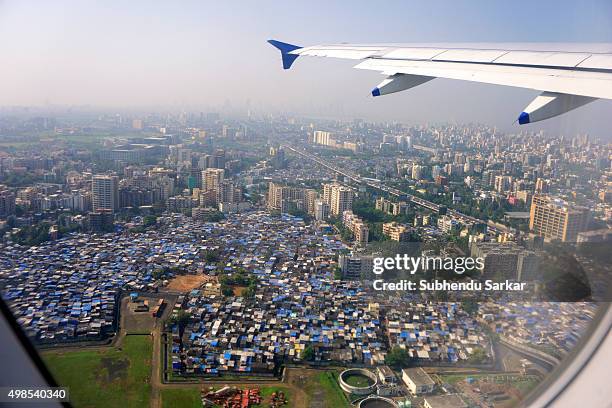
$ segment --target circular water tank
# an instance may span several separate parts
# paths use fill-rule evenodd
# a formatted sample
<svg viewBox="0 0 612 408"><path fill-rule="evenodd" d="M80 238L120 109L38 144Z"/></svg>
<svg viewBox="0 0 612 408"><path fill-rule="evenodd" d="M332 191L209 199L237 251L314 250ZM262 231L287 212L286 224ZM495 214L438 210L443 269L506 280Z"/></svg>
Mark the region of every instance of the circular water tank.
<svg viewBox="0 0 612 408"><path fill-rule="evenodd" d="M375 393L378 382L377 376L370 370L358 368L344 370L339 376L339 385L347 393L358 395L367 395Z"/></svg>
<svg viewBox="0 0 612 408"><path fill-rule="evenodd" d="M376 396L370 396L359 402L357 408L396 408L399 406L392 400L387 398Z"/></svg>

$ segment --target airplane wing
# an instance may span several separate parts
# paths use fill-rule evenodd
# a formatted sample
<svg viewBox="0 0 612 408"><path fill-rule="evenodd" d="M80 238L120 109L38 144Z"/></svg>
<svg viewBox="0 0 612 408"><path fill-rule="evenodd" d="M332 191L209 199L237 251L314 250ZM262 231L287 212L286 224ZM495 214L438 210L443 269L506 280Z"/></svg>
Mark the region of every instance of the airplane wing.
<svg viewBox="0 0 612 408"><path fill-rule="evenodd" d="M532 123L559 115L601 98L612 99L612 44L474 44L357 45L349 44L323 45L302 47L273 40L267 41L281 51L283 69L289 69L298 56L313 56L360 60L355 68L379 71L388 77L372 90L372 96L379 96L409 89L438 77L533 89L543 91L523 111L517 119L520 124Z"/></svg>

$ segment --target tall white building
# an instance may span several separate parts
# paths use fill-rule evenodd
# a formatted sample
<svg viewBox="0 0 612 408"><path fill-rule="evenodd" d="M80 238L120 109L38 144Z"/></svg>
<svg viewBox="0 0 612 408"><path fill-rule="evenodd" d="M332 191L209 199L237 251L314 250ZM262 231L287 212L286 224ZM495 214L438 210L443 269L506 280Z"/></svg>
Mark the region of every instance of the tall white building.
<svg viewBox="0 0 612 408"><path fill-rule="evenodd" d="M202 171L202 187L204 191L218 190L219 186L224 180L224 169L210 168Z"/></svg>
<svg viewBox="0 0 612 408"><path fill-rule="evenodd" d="M314 144L318 144L322 145L329 146L333 144L333 140L331 132L323 131L315 131L313 135L313 140Z"/></svg>
<svg viewBox="0 0 612 408"><path fill-rule="evenodd" d="M440 166L436 165L435 164L432 168L432 177L435 181L436 177L437 177L441 175L442 170Z"/></svg>
<svg viewBox="0 0 612 408"><path fill-rule="evenodd" d="M419 180L423 178L425 167L417 164L414 164L412 168L412 173L411 175L413 180Z"/></svg>
<svg viewBox="0 0 612 408"><path fill-rule="evenodd" d="M335 216L341 215L346 210L352 209L353 195L353 191L348 187L340 185L335 185L331 188L330 197L330 204L331 214Z"/></svg>
<svg viewBox="0 0 612 408"><path fill-rule="evenodd" d="M315 213L314 213L316 221L321 221L326 219L329 215L329 206L324 200L320 199L316 199L314 205L315 209Z"/></svg>

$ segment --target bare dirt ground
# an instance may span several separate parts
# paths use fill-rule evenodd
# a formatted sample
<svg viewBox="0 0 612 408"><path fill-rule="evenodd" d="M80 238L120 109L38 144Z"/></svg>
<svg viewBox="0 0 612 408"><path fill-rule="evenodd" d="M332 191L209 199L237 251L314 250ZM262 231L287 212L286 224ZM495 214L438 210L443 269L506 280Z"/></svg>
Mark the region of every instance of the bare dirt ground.
<svg viewBox="0 0 612 408"><path fill-rule="evenodd" d="M155 318L151 316L151 311L135 311L136 304L128 301L126 305L122 305L121 314L122 312L122 321L121 326L125 331L127 333L151 333L155 323ZM151 310L158 300L157 298L149 298L142 296L141 299L148 300Z"/></svg>
<svg viewBox="0 0 612 408"><path fill-rule="evenodd" d="M166 287L167 290L181 292L186 292L190 291L194 289L198 289L203 283L210 281L212 277L205 275L180 275L173 278Z"/></svg>

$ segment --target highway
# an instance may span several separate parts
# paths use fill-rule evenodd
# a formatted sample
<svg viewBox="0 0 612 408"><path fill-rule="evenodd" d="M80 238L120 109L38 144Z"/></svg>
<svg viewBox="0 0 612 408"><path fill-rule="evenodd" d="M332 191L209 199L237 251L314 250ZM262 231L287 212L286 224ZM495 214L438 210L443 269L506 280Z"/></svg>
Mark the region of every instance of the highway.
<svg viewBox="0 0 612 408"><path fill-rule="evenodd" d="M330 164L310 153L304 150L297 149L288 145L282 145L282 147L291 151L351 180L360 185L363 185L383 191L393 196L399 197L420 206L435 212L439 212L441 206L432 202L401 191L395 188L387 186L380 182L376 182L352 173ZM488 231L496 234L502 232L494 225L490 221L486 221L464 214L452 209L448 209L446 213L465 223L485 223L488 227Z"/></svg>
<svg viewBox="0 0 612 408"><path fill-rule="evenodd" d="M534 362L550 371L560 364L561 360L554 356L523 344L514 341L501 335L499 340L501 344L526 357Z"/></svg>

